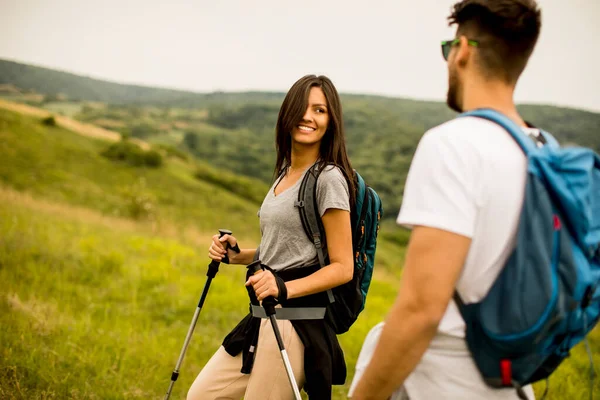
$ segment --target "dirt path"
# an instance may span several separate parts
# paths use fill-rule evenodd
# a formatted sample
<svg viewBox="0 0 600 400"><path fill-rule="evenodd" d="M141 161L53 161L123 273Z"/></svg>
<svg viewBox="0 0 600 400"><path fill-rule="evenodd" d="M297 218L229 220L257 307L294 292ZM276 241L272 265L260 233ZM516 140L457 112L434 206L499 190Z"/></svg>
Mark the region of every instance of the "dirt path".
<svg viewBox="0 0 600 400"><path fill-rule="evenodd" d="M39 108L20 103L16 103L0 99L0 108L26 115L41 118L45 118L49 116L54 115L56 121L59 126L81 135L109 141L119 141L121 137L120 133L102 128L91 124L83 123L67 117L53 114L49 111ZM150 145L146 142L133 137L131 141L135 143L145 150L150 149Z"/></svg>

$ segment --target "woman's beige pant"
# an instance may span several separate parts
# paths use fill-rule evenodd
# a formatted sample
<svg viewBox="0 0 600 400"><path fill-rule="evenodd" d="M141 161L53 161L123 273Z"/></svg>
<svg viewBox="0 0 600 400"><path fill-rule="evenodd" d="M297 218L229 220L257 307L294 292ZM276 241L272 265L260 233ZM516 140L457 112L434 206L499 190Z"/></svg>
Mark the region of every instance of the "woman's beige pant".
<svg viewBox="0 0 600 400"><path fill-rule="evenodd" d="M251 374L242 374L240 370L242 366L242 354L232 357L221 346L201 371L188 392L187 400L239 400L243 398L247 400L293 400L294 396L271 324L269 319L262 319L254 364ZM305 380L304 371L304 346L289 320L282 320L277 322L293 371L296 382L300 389L303 385Z"/></svg>

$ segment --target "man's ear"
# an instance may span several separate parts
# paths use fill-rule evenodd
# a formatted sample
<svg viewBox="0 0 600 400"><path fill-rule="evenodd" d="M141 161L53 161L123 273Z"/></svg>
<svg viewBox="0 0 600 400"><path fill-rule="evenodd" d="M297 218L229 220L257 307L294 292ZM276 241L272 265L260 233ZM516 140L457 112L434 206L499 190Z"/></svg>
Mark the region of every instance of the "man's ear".
<svg viewBox="0 0 600 400"><path fill-rule="evenodd" d="M471 55L471 47L469 46L467 37L462 34L459 38L459 42L456 53L455 57L455 61L459 66L464 67L469 63Z"/></svg>

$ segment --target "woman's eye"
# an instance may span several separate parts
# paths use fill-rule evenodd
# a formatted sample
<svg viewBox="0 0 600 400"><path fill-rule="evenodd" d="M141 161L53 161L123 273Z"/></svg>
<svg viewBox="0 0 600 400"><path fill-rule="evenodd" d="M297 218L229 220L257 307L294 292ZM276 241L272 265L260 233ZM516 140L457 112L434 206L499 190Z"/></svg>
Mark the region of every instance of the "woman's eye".
<svg viewBox="0 0 600 400"><path fill-rule="evenodd" d="M318 108L317 111L319 113L325 113L326 111L326 110L322 108Z"/></svg>

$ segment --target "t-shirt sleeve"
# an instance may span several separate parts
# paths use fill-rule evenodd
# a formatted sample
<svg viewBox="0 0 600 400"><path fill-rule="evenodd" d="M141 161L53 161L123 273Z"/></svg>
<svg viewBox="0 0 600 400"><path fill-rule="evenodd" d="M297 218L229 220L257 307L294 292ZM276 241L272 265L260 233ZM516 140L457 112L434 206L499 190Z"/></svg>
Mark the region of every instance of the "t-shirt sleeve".
<svg viewBox="0 0 600 400"><path fill-rule="evenodd" d="M349 192L348 185L344 176L339 168L327 166L321 173L317 181L317 190L316 192L319 214L321 218L328 209L338 209L350 211L349 196Z"/></svg>
<svg viewBox="0 0 600 400"><path fill-rule="evenodd" d="M397 223L410 228L419 225L441 229L469 237L473 236L477 211L477 201L478 157L476 152L460 137L454 137L439 131L430 131L423 136L418 146L412 161L407 178L401 209L397 218Z"/></svg>

